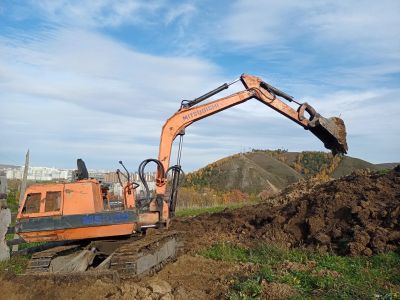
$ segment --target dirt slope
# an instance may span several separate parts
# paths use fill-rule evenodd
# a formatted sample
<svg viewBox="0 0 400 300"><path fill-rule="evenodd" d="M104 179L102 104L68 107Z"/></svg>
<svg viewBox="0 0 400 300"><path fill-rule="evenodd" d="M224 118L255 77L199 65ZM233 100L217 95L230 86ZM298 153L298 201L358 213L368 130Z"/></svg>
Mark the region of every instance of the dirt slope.
<svg viewBox="0 0 400 300"><path fill-rule="evenodd" d="M287 165L282 163L282 162L262 153L253 152L245 153L245 156L268 173L268 180L275 186L279 189L281 189L301 179L302 175Z"/></svg>
<svg viewBox="0 0 400 300"><path fill-rule="evenodd" d="M302 193L296 198L287 204L274 207L267 203L235 210L227 210L221 213L206 215L184 220L177 220L173 226L177 229L191 233L186 236L189 249L194 250L209 245L218 240L231 241L253 246L258 243L272 243L287 247L306 247L315 248L325 251L329 250L342 255L368 255L394 249L400 245L400 173L393 171L385 175L379 174L354 174L313 187L308 193Z"/></svg>

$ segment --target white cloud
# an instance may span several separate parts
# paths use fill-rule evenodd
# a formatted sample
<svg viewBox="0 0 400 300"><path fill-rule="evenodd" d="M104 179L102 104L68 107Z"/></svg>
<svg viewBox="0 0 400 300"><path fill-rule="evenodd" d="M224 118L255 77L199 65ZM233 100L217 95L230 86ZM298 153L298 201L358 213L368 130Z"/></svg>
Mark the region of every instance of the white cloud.
<svg viewBox="0 0 400 300"><path fill-rule="evenodd" d="M219 28L218 38L232 43L233 47L254 49L258 47L272 51L285 51L289 49L294 52L305 43L313 42L316 47L323 49L330 47L342 47L341 51L351 50L347 52L349 56L365 55L388 59L400 59L400 20L399 16L400 2L391 0L376 1L372 0L356 1L301 1L287 0L274 2L259 0L252 1L240 0L234 3Z"/></svg>
<svg viewBox="0 0 400 300"><path fill-rule="evenodd" d="M15 158L23 159L23 152L30 148L32 165L41 165L65 167L74 167L76 158L82 157L94 168L104 167L110 169L114 168L120 159L126 161L130 167L136 169L140 161L147 157L156 157L157 155L159 137L163 120L144 118L132 112L132 117L99 111L62 101L54 101L39 97L11 94L6 95L0 94L1 99L8 99L1 102L2 112L2 117L0 121L0 127L8 129L2 131L0 135L1 139L7 142L1 145L0 156L3 160L12 154L13 158L10 162L22 163Z"/></svg>
<svg viewBox="0 0 400 300"><path fill-rule="evenodd" d="M293 31L286 32L284 36L281 36L282 30L289 21L290 13L300 9L304 4L298 1L277 1L273 2L260 0L254 1L239 0L233 3L231 10L222 21L222 23L219 28L220 30L218 37L231 42L240 47L255 47L267 44L278 42L293 35Z"/></svg>
<svg viewBox="0 0 400 300"><path fill-rule="evenodd" d="M400 110L397 99L400 92L399 88L393 89L376 89L378 90L367 89L362 92L356 91L340 91L325 95L319 98L310 97L310 102L326 117L333 115L340 115L345 121L348 135L349 155L369 160L373 162L394 161L399 161L398 154L400 150L400 142L398 138L398 128L400 128L400 121L398 117Z"/></svg>
<svg viewBox="0 0 400 300"><path fill-rule="evenodd" d="M74 103L83 106L96 110L108 111L113 113L128 114L134 110L136 114L153 115L157 112L179 108L180 97L195 96L198 90L204 89L211 82L218 81L218 68L213 64L205 60L197 58L164 57L145 54L131 49L100 34L81 30L72 30L62 29L50 35L48 39L30 42L11 43L4 39L0 46L0 51L3 55L0 59L0 76L4 78L0 85L4 91L15 93L21 93Z"/></svg>
<svg viewBox="0 0 400 300"><path fill-rule="evenodd" d="M48 32L28 42L2 38L0 45L0 102L4 116L0 122L8 130L0 132L0 138L9 142L1 150L0 155L13 152L22 157L25 149L29 147L38 164L72 166L76 157L86 157L89 165L112 168L117 160L122 159L135 167L142 159L157 156L159 137L163 123L177 109L182 98L193 98L224 82L218 67L209 61L194 57L167 57L144 54L100 34L82 30L59 29ZM187 130L183 162L187 169L198 168L212 160L249 148L287 148L291 150L323 150L322 144L307 132L257 101L251 101L196 123ZM394 137L399 126L396 117L400 112L394 101L390 102L399 91L390 89L354 91L338 91L321 98L313 88L308 88L305 99L326 117L341 114L346 122L350 136L350 154L377 161L379 151L386 152L391 161L395 159L399 146ZM372 143L377 135L392 142L375 146L375 156L368 157L364 152L367 144ZM235 92L243 88L239 84L217 97ZM382 114L379 122L371 126L371 120L375 120L378 112ZM18 154L11 149L18 149Z"/></svg>
<svg viewBox="0 0 400 300"><path fill-rule="evenodd" d="M58 1L48 0L31 1L30 8L43 17L47 22L69 27L88 28L115 28L124 25L149 26L163 23L169 25L178 20L182 26L186 26L196 11L196 6L192 3L174 3L168 0L153 1L139 0L98 0L94 1L86 0L62 0ZM24 9L20 7L21 8L14 10L20 14L22 18L29 18Z"/></svg>
<svg viewBox="0 0 400 300"><path fill-rule="evenodd" d="M400 90L389 86L397 81L390 76L399 72L399 18L396 18L398 2L384 1L347 2L327 1L236 1L231 6L223 5L223 11L205 9L190 2L175 5L168 1L155 2L143 1L42 1L31 3L41 15L47 28L49 23L54 27L45 31L36 28L28 32L15 31L7 37L0 37L0 125L8 129L0 132L0 139L7 142L0 150L0 157L12 162L30 146L33 161L41 165L73 164L76 157L87 158L89 167L111 167L121 158L136 167L142 159L157 156L159 137L162 124L179 106L181 99L191 99L228 80L222 75L238 71L265 72L262 62L268 60L276 62L273 73L260 75L263 79L311 104L326 117L341 114L347 124L349 133L350 154L374 161L385 160L398 160L400 145L396 136L400 124L397 118L400 112L395 100ZM287 148L291 150L323 150L322 144L306 131L255 100L246 103L192 125L186 132L183 163L186 169L201 167L212 160L250 148ZM179 53L175 55L149 54L134 48L135 41L130 41L131 47L101 33L105 27L114 29L122 25L138 25L146 27L155 21L161 30L172 29L161 38L171 49L163 53ZM323 65L318 70L296 71L296 67L316 66L315 56L323 63L338 52L345 60L330 69ZM364 58L363 62L348 67L345 62L359 56ZM303 41L311 44L314 50L309 53L302 53ZM218 61L220 65L198 55L191 56L186 53L201 53ZM160 42L151 51L156 54L164 43ZM226 91L225 95L241 89L237 86Z"/></svg>
<svg viewBox="0 0 400 300"><path fill-rule="evenodd" d="M389 54L398 59L400 56L400 42L399 38L400 32L400 20L399 16L400 6L400 1L387 0L379 1L368 0L359 2L343 1L339 1L329 2L322 5L304 22L311 28L318 34L319 38L326 40L331 44L337 43L345 47L358 48L369 54L376 51L383 51L383 53L372 53L375 55L383 54L385 56Z"/></svg>
<svg viewBox="0 0 400 300"><path fill-rule="evenodd" d="M168 10L166 14L165 21L166 25L170 24L178 19L182 19L185 26L187 25L190 20L192 16L196 11L196 7L191 3L184 3L172 8L172 9Z"/></svg>
<svg viewBox="0 0 400 300"><path fill-rule="evenodd" d="M60 23L65 25L97 27L113 27L125 24L135 24L143 22L146 20L145 16L153 14L163 7L165 1L159 1L155 2L142 0L98 0L94 1L86 0L66 0L60 1L42 0L31 3L49 20L56 23Z"/></svg>
<svg viewBox="0 0 400 300"><path fill-rule="evenodd" d="M166 119L178 109L182 98L192 98L223 81L220 76L218 67L206 60L194 57L167 57L144 54L134 50L103 35L83 30L60 29L54 32L48 32L41 37L28 42L2 38L0 42L0 104L2 108L1 124L8 130L0 132L0 139L9 141L8 147L2 147L2 153L13 153L12 149L23 151L28 147L40 157L39 161L48 160L48 164L53 165L58 160L65 163L67 157L74 159L80 152L90 156L99 166L111 164L100 159L130 153L135 156L135 163L148 156L156 158L161 128ZM92 154L88 149L97 149ZM153 149L150 153L144 149Z"/></svg>

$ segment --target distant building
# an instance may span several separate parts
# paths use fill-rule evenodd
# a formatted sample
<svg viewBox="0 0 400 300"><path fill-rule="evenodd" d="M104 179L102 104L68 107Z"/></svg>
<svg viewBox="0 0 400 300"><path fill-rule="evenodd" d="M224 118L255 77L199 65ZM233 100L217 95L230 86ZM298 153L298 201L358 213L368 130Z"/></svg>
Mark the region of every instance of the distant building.
<svg viewBox="0 0 400 300"><path fill-rule="evenodd" d="M118 176L116 172L106 172L108 173L104 173L104 182L111 183L119 183ZM147 182L155 181L156 177L156 173L154 172L148 172L145 174L145 178ZM132 172L131 174L130 172L131 180L132 180L139 183L140 180L139 175L137 172ZM125 180L123 175L120 175L122 183L123 182L126 181Z"/></svg>
<svg viewBox="0 0 400 300"><path fill-rule="evenodd" d="M30 180L40 181L63 180L70 180L72 177L72 170L68 169L61 169L45 167L29 167L27 179ZM6 173L7 179L22 179L24 170L24 166L19 168L12 168L6 169Z"/></svg>
<svg viewBox="0 0 400 300"><path fill-rule="evenodd" d="M118 183L118 177L116 173L117 172L109 172L104 174L104 181L108 183Z"/></svg>
<svg viewBox="0 0 400 300"><path fill-rule="evenodd" d="M109 192L110 192L117 196L122 197L123 195L123 189L120 184L121 183L110 183L110 185ZM136 196L139 197L144 197L146 193L145 189L142 183L138 182L139 186L135 189ZM153 195L156 189L156 182L154 181L148 181L147 183L150 191Z"/></svg>
<svg viewBox="0 0 400 300"><path fill-rule="evenodd" d="M28 172L28 180L35 181L54 181L61 180L68 181L73 180L73 169L61 169L45 167L29 167ZM110 172L106 170L88 170L89 178L93 178L105 183L110 184L110 188L109 191L121 199L123 193L123 189L120 184L116 172ZM24 170L24 167L15 167L11 168L5 168L1 177L0 192L5 194L7 189L7 179L22 179ZM137 172L132 172L130 175L133 181L139 184L135 191L137 197L144 197L146 192ZM156 187L156 172L148 172L144 174L150 191L154 194ZM126 182L125 176L120 176L123 184Z"/></svg>
<svg viewBox="0 0 400 300"><path fill-rule="evenodd" d="M100 171L93 170L89 170L88 172L89 174L89 178L92 178L102 182L105 181L105 173Z"/></svg>

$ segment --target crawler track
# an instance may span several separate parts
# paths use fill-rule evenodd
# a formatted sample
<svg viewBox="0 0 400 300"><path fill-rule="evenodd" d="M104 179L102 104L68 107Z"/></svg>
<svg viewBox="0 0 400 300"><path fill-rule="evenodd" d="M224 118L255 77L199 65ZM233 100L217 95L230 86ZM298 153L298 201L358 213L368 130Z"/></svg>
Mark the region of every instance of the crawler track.
<svg viewBox="0 0 400 300"><path fill-rule="evenodd" d="M103 275L109 277L112 273L112 277L125 278L139 278L146 275L151 274L159 270L168 262L175 260L178 248L178 236L177 232L169 231L162 231L141 238L133 237L127 240L105 241L95 241L85 245L79 244L59 246L33 254L26 271L24 275L31 276L42 276L61 277L77 275L77 279L82 275L100 277ZM69 273L57 271L57 267L54 266L56 261L64 258L63 262L68 263L68 256L73 257L74 253L87 249L93 249L93 247L98 249L98 256L103 258L103 262L96 264L90 264L85 272L79 272ZM115 246L113 250L108 252L108 256L104 259L105 255L104 246L106 243L108 248Z"/></svg>
<svg viewBox="0 0 400 300"><path fill-rule="evenodd" d="M61 255L66 255L75 251L81 246L79 245L68 245L64 246L59 246L33 254L29 262L26 270L26 274L30 274L47 273L52 272L51 265L52 260Z"/></svg>
<svg viewBox="0 0 400 300"><path fill-rule="evenodd" d="M145 275L161 269L163 265L176 258L177 251L178 237L177 232L166 232L164 233L155 234L131 243L127 243L116 250L112 255L110 262L110 270L116 270L121 276L128 277L135 277Z"/></svg>

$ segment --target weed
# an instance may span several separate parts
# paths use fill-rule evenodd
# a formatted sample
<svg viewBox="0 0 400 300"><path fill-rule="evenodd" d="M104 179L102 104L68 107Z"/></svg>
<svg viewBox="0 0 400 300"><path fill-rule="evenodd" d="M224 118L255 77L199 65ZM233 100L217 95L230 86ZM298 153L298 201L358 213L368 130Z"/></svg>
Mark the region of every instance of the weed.
<svg viewBox="0 0 400 300"><path fill-rule="evenodd" d="M204 257L210 258L215 260L234 261L238 262L251 261L252 256L248 249L226 243L220 243L222 244L217 244L213 246L207 250L202 253Z"/></svg>
<svg viewBox="0 0 400 300"><path fill-rule="evenodd" d="M18 205L19 194L18 190L14 188L10 188L10 190L8 194L7 195L7 206L10 208L11 212L15 213L18 211L19 203Z"/></svg>
<svg viewBox="0 0 400 300"><path fill-rule="evenodd" d="M6 234L5 239L6 241L11 240L15 239L14 238L14 234Z"/></svg>
<svg viewBox="0 0 400 300"><path fill-rule="evenodd" d="M219 243L200 253L204 256L216 260L243 262L250 262L259 265L254 274L238 276L230 291L229 298L234 299L258 299L262 293L262 280L290 285L297 290L302 299L313 297L325 299L400 299L400 254L393 252L367 257L346 257L329 254L324 254L302 249L285 250L272 246L264 245L251 249L227 243ZM314 261L311 267L305 268L310 261Z"/></svg>
<svg viewBox="0 0 400 300"><path fill-rule="evenodd" d="M176 215L178 217L184 217L195 216L207 213L216 213L221 212L227 208L232 209L243 207L243 206L255 204L255 202L241 202L243 203L238 203L221 206L202 207L198 208L190 208L177 210Z"/></svg>
<svg viewBox="0 0 400 300"><path fill-rule="evenodd" d="M249 299L256 299L261 295L262 291L261 285L256 277L252 277L254 278L242 278L238 280L234 283L232 287L232 291L230 294L230 298Z"/></svg>
<svg viewBox="0 0 400 300"><path fill-rule="evenodd" d="M29 243L22 243L18 245L18 249L21 250L34 247L42 245L46 243L47 242L31 242Z"/></svg>
<svg viewBox="0 0 400 300"><path fill-rule="evenodd" d="M29 258L29 256L17 255L10 257L10 260L4 261L0 261L0 272L10 272L16 274L21 274L26 268Z"/></svg>
<svg viewBox="0 0 400 300"><path fill-rule="evenodd" d="M385 175L392 171L392 169L388 168L384 168L386 169L383 169L375 171L376 174L381 175Z"/></svg>

